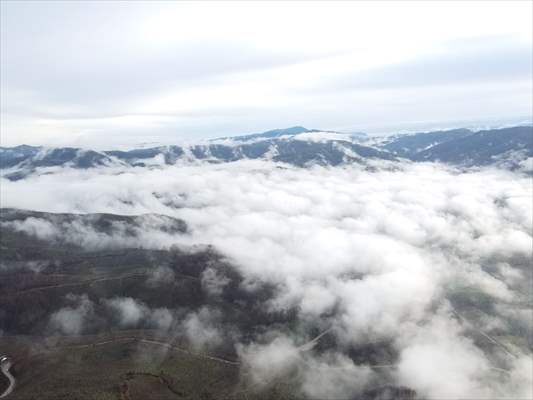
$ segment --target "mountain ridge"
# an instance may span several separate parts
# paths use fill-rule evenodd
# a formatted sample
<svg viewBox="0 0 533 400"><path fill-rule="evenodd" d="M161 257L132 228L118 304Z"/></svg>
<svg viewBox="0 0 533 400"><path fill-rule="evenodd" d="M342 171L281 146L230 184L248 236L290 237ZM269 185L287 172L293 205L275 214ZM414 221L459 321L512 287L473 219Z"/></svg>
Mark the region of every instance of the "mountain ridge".
<svg viewBox="0 0 533 400"><path fill-rule="evenodd" d="M291 128L270 130L265 132L228 138L215 139L207 143L184 146L173 145L127 150L114 150L100 151L70 147L49 148L41 146L20 145L13 147L0 147L0 168L7 179L14 180L21 179L41 168L66 166L81 169L112 166L133 167L144 167L172 165L182 162L200 162L219 163L232 162L245 159L258 159L284 163L299 167L305 167L313 165L334 166L356 163L365 164L371 160L397 161L405 159L415 162L441 162L456 166L471 167L493 165L513 169L523 168L525 162L533 157L533 127L527 126L485 130L476 132L468 129L457 129L390 136L381 138L373 138L331 131L324 131L296 126Z"/></svg>

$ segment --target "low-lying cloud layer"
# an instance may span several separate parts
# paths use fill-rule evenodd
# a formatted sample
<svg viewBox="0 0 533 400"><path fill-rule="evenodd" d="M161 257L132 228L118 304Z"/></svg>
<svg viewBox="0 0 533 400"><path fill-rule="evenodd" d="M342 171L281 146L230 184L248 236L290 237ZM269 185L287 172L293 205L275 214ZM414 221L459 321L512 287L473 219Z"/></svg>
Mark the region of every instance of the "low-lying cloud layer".
<svg viewBox="0 0 533 400"><path fill-rule="evenodd" d="M87 216L83 215L56 215L33 213L21 221L16 219L11 221L2 222L1 226L7 228L53 242L67 242L84 248L95 249L114 247L147 248L157 247L161 241L168 242L175 234L186 230L186 224L179 220L162 215L148 214L133 217L97 214ZM7 215L12 210L6 210Z"/></svg>
<svg viewBox="0 0 533 400"><path fill-rule="evenodd" d="M237 348L246 371L245 378L260 386L280 376L295 376L303 393L313 398L349 398L386 376L390 383L414 389L422 398L527 398L532 396L531 359L533 324L531 317L532 290L531 285L532 230L531 179L527 176L494 169L462 172L436 164L401 164L398 169L382 168L370 173L361 167L297 169L269 163L244 161L229 164L170 167L163 169L130 168L123 170L63 170L53 174L36 176L17 182L2 180L1 191L3 206L55 212L136 214L151 213L163 214L184 220L190 229L187 233L166 233L150 240L149 229L143 247L166 248L175 245L186 248L195 244L211 244L227 257L245 277L243 285L252 291L260 282L274 285L276 294L264 306L278 312L296 309L300 326L312 325L334 337L336 351L316 352L317 343L308 332L274 329ZM225 334L217 324L217 311L205 309L181 318L180 328L195 341L198 349L217 342ZM156 313L133 298L108 299L108 307L116 308L123 326L132 326ZM374 365L370 359L359 360L349 352L368 346L392 349L391 365ZM218 296L228 281L215 270L205 269L201 283L211 295ZM80 331L77 323L63 325L63 317L81 307L89 312L83 301L57 312L53 320L65 333ZM169 328L173 321L171 313L159 310L154 319ZM150 280L172 279L172 271L160 266ZM95 244L88 229L84 234L84 245ZM47 235L48 229L35 229L36 235Z"/></svg>

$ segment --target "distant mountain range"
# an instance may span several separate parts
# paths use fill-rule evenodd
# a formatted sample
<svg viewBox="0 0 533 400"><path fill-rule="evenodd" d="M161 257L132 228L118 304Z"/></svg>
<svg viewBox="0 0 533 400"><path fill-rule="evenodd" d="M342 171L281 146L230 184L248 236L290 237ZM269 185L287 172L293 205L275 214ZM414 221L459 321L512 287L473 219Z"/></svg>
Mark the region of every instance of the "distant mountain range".
<svg viewBox="0 0 533 400"><path fill-rule="evenodd" d="M460 129L422 133L392 137L389 141L379 145L381 149L389 151L397 156L407 158L414 161L435 161L468 167L498 164L513 168L518 167L521 161L533 156L533 126L521 126L509 128L486 130L474 132L467 129Z"/></svg>
<svg viewBox="0 0 533 400"><path fill-rule="evenodd" d="M377 138L358 133L351 134L298 127L285 128L249 135L216 139L201 144L186 146L164 146L126 151L98 151L67 147L61 148L50 148L35 146L0 147L0 168L4 177L13 180L21 179L43 167L66 167L86 169L98 167L125 166L148 167L193 162L208 162L213 163L230 162L245 159L259 159L285 163L301 167L314 165L333 166L354 163L366 164L371 160L396 161L406 159L416 162L441 162L464 167L471 167L492 165L512 169L527 169L524 162L533 156L533 126L525 126L477 131L461 129L388 136Z"/></svg>

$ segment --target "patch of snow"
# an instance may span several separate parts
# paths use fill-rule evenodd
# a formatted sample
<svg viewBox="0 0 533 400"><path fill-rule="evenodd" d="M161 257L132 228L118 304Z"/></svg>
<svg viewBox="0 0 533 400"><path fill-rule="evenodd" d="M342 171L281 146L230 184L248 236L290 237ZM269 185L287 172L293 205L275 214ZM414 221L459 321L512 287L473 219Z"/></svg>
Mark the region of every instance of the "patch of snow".
<svg viewBox="0 0 533 400"><path fill-rule="evenodd" d="M278 155L279 155L279 151L277 147L278 146L271 145L268 150L263 156L262 158L266 160L273 160L274 157Z"/></svg>
<svg viewBox="0 0 533 400"><path fill-rule="evenodd" d="M315 142L338 141L347 141L351 142L352 138L350 134L341 133L335 132L328 132L318 131L316 132L307 132L295 135L292 135L292 139L295 140Z"/></svg>

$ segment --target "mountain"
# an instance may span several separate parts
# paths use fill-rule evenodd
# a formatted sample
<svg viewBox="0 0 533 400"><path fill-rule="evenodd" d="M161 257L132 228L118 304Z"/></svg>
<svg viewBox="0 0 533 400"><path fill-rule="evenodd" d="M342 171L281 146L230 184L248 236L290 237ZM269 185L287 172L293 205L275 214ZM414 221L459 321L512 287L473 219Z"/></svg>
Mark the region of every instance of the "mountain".
<svg viewBox="0 0 533 400"><path fill-rule="evenodd" d="M9 208L0 208L0 219L2 228L8 228L10 224L30 219L32 221L38 220L42 221L41 226L46 226L51 229L45 230L47 238L66 236L73 237L66 234L75 230L86 233L91 231L98 235L107 235L118 234L129 237L133 237L146 226L149 226L157 232L176 234L187 232L187 226L184 221L164 215L156 214L144 214L133 216L102 213L88 214L80 214L50 213ZM24 228L19 230L23 232L33 232L33 228L30 224L28 229ZM49 234L54 231L54 235Z"/></svg>
<svg viewBox="0 0 533 400"><path fill-rule="evenodd" d="M295 137L286 139L269 139L230 146L217 144L193 146L190 150L197 160L221 161L225 162L246 159L264 159L304 167L312 164L336 166L345 163L359 162L364 163L366 159L372 159L393 160L395 157L389 153L366 146L361 145L345 140L309 140L302 138Z"/></svg>
<svg viewBox="0 0 533 400"><path fill-rule="evenodd" d="M47 149L40 147L23 145L11 148L0 147L0 168L8 168L25 162L31 160L31 166L36 167L46 167L59 166L67 164L72 167L77 168L88 168L98 166L102 166L112 162L111 158L104 153L94 151L68 147L64 148L55 148Z"/></svg>
<svg viewBox="0 0 533 400"><path fill-rule="evenodd" d="M112 150L100 152L75 148L48 148L23 145L11 148L0 147L0 167L3 171L3 176L12 180L22 179L32 173L38 168L62 166L81 169L105 166L128 166L143 167L167 165L173 165L179 162L207 162L211 163L230 162L245 159L260 159L281 162L301 167L312 165L329 165L334 166L350 163L365 163L367 159L395 160L391 153L356 143L352 135L335 132L326 132L298 127L279 129L262 133L231 138L216 139L206 143L188 146L165 146L125 151Z"/></svg>
<svg viewBox="0 0 533 400"><path fill-rule="evenodd" d="M443 142L413 155L412 159L416 161L438 161L465 166L481 166L500 163L507 163L510 168L517 167L521 160L533 157L533 128L527 127L517 127L494 130L484 130Z"/></svg>
<svg viewBox="0 0 533 400"><path fill-rule="evenodd" d="M179 146L162 146L164 147L159 147L143 149L136 149L128 151L106 151L104 154L111 157L116 160L120 161L133 166L146 166L152 163L169 165L174 164L185 154L183 149Z"/></svg>
<svg viewBox="0 0 533 400"><path fill-rule="evenodd" d="M523 168L526 161L533 156L533 126L518 126L516 127L484 130L475 132L467 129L457 129L453 130L429 132L392 136L377 142L374 146L382 150L388 151L396 156L409 159L416 162L440 162L465 167L469 167L493 165L513 169Z"/></svg>
<svg viewBox="0 0 533 400"><path fill-rule="evenodd" d="M238 400L276 398L277 394L268 388L257 394L237 394L241 384L238 357L230 335L222 337L216 347L198 349L189 343L185 328L178 325L189 316L208 308L217 310L223 319L216 323L224 331L254 333L261 330L264 323L287 324L293 321L295 312L278 316L266 310L269 292L265 289L253 294L240 286L244 279L235 268L207 245L183 252L176 247L159 250L145 248L144 241L124 240L120 225L132 227L142 233L153 228L152 221L143 216L125 216L109 214L55 214L13 209L0 209L0 247L3 251L0 266L0 347L14 360L12 371L17 380L17 390L12 394L14 399L109 399L113 398L142 399L213 399L222 396ZM223 280L224 286L214 297L204 278L210 274ZM120 317L124 305L131 312L141 312L137 321L125 324ZM43 229L36 232L28 228L38 223L58 232L51 238ZM73 230L78 231L81 237L92 236L102 241L74 240ZM179 380L171 379L168 371L181 371ZM166 217L165 221L180 226L182 221ZM0 393L4 391L4 379L2 374Z"/></svg>
<svg viewBox="0 0 533 400"><path fill-rule="evenodd" d="M20 145L12 148L0 147L0 169L9 168L14 166L22 162L27 159L36 155L39 151L41 147L37 147L25 145Z"/></svg>
<svg viewBox="0 0 533 400"><path fill-rule="evenodd" d="M295 140L311 140L316 141L321 139L325 139L345 141L361 141L366 139L369 137L365 133L361 132L343 133L335 131L327 131L315 129L309 129L299 126L289 128L272 130L261 133L254 134L220 138L211 140L211 142L233 143L254 142L273 139Z"/></svg>
<svg viewBox="0 0 533 400"><path fill-rule="evenodd" d="M184 221L154 214L125 216L110 214L60 214L0 208L2 259L0 265L0 348L13 359L12 371L18 384L11 398L48 400L57 399L233 399L237 400L284 399L301 399L298 380L273 377L273 384L247 386L242 377L246 367L240 360L240 349L256 337L263 337L267 327L289 329L298 323L298 308L292 306L283 311L273 311L270 306L277 293L272 283L255 282L253 291L240 269L212 247L201 245L188 249L173 246L156 249L147 247L142 233L156 233L169 224L178 228L177 232L168 232L174 238L184 232ZM321 342L312 349L323 358L335 352L347 351L347 356L357 361L363 356L379 365L395 363L394 346L386 341L354 345L338 342L328 330L320 334ZM416 394L412 389L387 385L369 389L358 398L366 400L386 399L392 393L403 399L414 399ZM127 226L139 234L141 240L125 239L121 226ZM305 326L306 334L315 336L323 327L308 321ZM204 327L217 334L199 347L199 340L205 340ZM0 394L7 387L0 378ZM154 217L163 224L153 226ZM52 236L48 234L51 229L57 233Z"/></svg>
<svg viewBox="0 0 533 400"><path fill-rule="evenodd" d="M393 136L390 141L383 144L381 148L390 152L400 157L409 158L420 152L439 144L465 137L472 135L474 133L467 129L457 129L453 130L428 132L406 135Z"/></svg>
<svg viewBox="0 0 533 400"><path fill-rule="evenodd" d="M248 135L244 135L233 137L225 137L219 139L230 139L241 142L249 141L259 139L268 139L275 138L283 136L289 136L296 135L302 133L312 132L316 132L318 130L309 130L301 126L289 127L291 128L278 129L270 130L265 132L252 134Z"/></svg>
<svg viewBox="0 0 533 400"><path fill-rule="evenodd" d="M314 165L335 166L353 163L366 164L371 160L395 161L400 157L416 162L442 162L465 167L492 165L513 169L527 169L524 162L533 156L533 127L527 126L486 130L475 132L467 129L427 132L378 138L369 138L359 132L349 134L330 131L323 131L296 126L291 128L273 130L256 134L216 139L200 144L185 146L164 146L124 151L98 151L75 148L48 148L23 145L11 148L0 147L0 167L3 176L11 180L21 179L33 173L39 168L68 167L82 169L111 166L150 167L195 162L221 163L249 159L267 160L302 167Z"/></svg>
<svg viewBox="0 0 533 400"><path fill-rule="evenodd" d="M84 169L102 166L110 166L116 163L116 160L104 153L95 151L69 147L63 148L47 148L23 145L11 148L0 147L0 169L8 171L5 176L9 179L14 180L21 179L30 174L40 167L54 167L65 166Z"/></svg>

